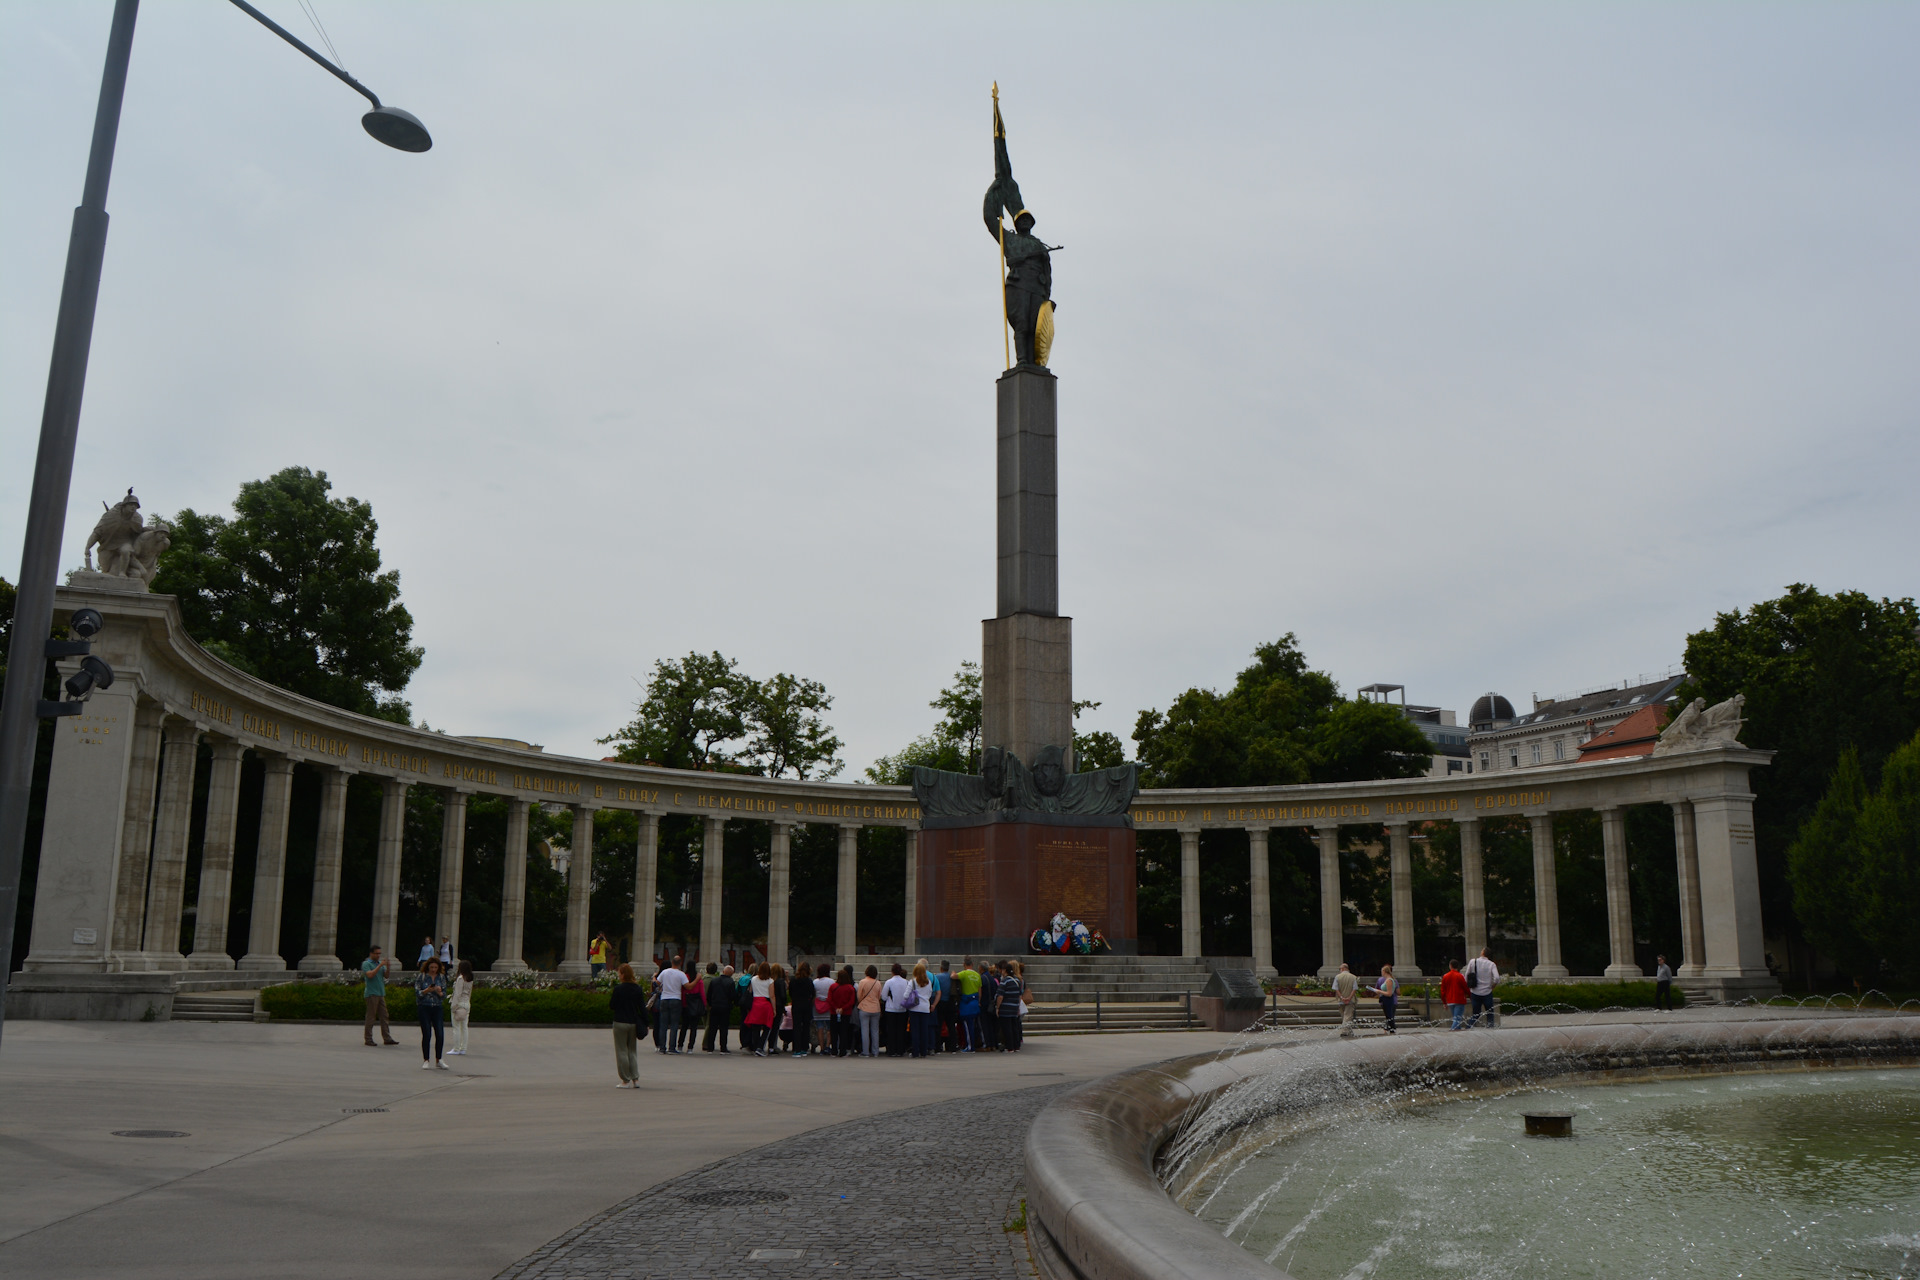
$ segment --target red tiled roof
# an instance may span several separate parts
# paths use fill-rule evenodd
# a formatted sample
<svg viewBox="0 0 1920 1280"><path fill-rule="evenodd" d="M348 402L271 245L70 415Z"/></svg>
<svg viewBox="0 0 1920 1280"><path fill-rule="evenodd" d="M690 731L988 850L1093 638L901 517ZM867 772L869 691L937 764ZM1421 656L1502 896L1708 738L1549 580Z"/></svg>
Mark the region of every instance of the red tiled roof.
<svg viewBox="0 0 1920 1280"><path fill-rule="evenodd" d="M1655 703L1642 708L1625 719L1595 735L1579 747L1581 761L1631 757L1650 754L1669 716L1665 704Z"/></svg>

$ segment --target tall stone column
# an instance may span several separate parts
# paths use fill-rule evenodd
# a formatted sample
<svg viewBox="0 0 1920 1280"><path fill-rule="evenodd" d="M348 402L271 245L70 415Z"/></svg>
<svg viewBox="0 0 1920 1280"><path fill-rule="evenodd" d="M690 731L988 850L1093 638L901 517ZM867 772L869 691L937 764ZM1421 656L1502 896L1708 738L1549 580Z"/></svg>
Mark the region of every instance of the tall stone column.
<svg viewBox="0 0 1920 1280"><path fill-rule="evenodd" d="M591 963L588 955L590 939L590 906L595 809L585 805L576 805L572 807L573 819L568 877L568 905L564 956L558 967L560 973L572 976L587 976L591 974Z"/></svg>
<svg viewBox="0 0 1920 1280"><path fill-rule="evenodd" d="M339 971L344 967L338 954L338 917L343 857L345 809L351 773L342 769L321 766L322 791L317 831L316 851L307 953L297 965L300 972L321 973Z"/></svg>
<svg viewBox="0 0 1920 1280"><path fill-rule="evenodd" d="M1715 997L1722 1000L1777 994L1780 988L1766 964L1752 812L1752 795L1742 788L1693 798L1696 854L1699 873L1704 966L1701 976Z"/></svg>
<svg viewBox="0 0 1920 1280"><path fill-rule="evenodd" d="M528 967L523 957L526 871L528 858L528 832L531 801L509 798L503 864L503 884L499 955L492 967L495 972L524 971ZM644 853L645 826L643 822L643 857Z"/></svg>
<svg viewBox="0 0 1920 1280"><path fill-rule="evenodd" d="M378 840L371 928L371 944L382 947L394 970L405 968L407 958L396 951L399 884L408 786L404 779L391 777L382 779L382 799L380 828Z"/></svg>
<svg viewBox="0 0 1920 1280"><path fill-rule="evenodd" d="M236 843L239 790L243 745L231 739L215 739L209 775L208 802L192 953L188 956L188 969L225 970L235 965L226 948L233 858Z"/></svg>
<svg viewBox="0 0 1920 1280"><path fill-rule="evenodd" d="M1535 886L1537 960L1531 976L1540 979L1569 977L1569 970L1562 964L1552 815L1548 814L1530 815Z"/></svg>
<svg viewBox="0 0 1920 1280"><path fill-rule="evenodd" d="M115 968L146 968L142 952L147 887L153 847L164 713L158 703L143 699L135 711L124 820L119 851L109 964Z"/></svg>
<svg viewBox="0 0 1920 1280"><path fill-rule="evenodd" d="M790 950L789 935L791 887L790 854L791 823L774 821L770 829L769 912L767 935L767 955L785 965Z"/></svg>
<svg viewBox="0 0 1920 1280"><path fill-rule="evenodd" d="M1616 806L1600 809L1605 862L1605 879L1611 962L1605 971L1605 977L1618 981L1636 980L1645 976L1635 960L1628 857L1625 837L1624 810Z"/></svg>
<svg viewBox="0 0 1920 1280"><path fill-rule="evenodd" d="M156 824L152 869L147 891L146 927L141 945L146 968L172 971L185 969L186 961L180 950L184 889L199 731L189 720L169 719L164 728L158 820Z"/></svg>
<svg viewBox="0 0 1920 1280"><path fill-rule="evenodd" d="M1180 830L1181 852L1181 897L1182 957L1201 957L1203 943L1200 895L1200 863L1199 856L1200 832L1198 828L1184 828Z"/></svg>
<svg viewBox="0 0 1920 1280"><path fill-rule="evenodd" d="M1697 978L1704 973L1703 925L1696 829L1692 802L1683 800L1671 804L1674 819L1680 917L1682 933L1682 963L1676 967L1676 977Z"/></svg>
<svg viewBox="0 0 1920 1280"><path fill-rule="evenodd" d="M844 960L851 961L857 950L858 825L843 825L839 827L838 848L836 922L836 952Z"/></svg>
<svg viewBox="0 0 1920 1280"><path fill-rule="evenodd" d="M240 969L260 971L284 970L287 966L279 951L293 762L286 756L265 755L265 777L256 861L248 949L239 962Z"/></svg>
<svg viewBox="0 0 1920 1280"><path fill-rule="evenodd" d="M463 889L464 855L468 793L447 789L443 794L443 818L436 923L436 938L450 938L456 961L460 956L460 920Z"/></svg>
<svg viewBox="0 0 1920 1280"><path fill-rule="evenodd" d="M1256 976L1275 976L1277 972L1272 962L1272 936L1269 837L1269 829L1265 827L1248 828L1250 872L1250 920L1252 932L1252 957Z"/></svg>
<svg viewBox="0 0 1920 1280"><path fill-rule="evenodd" d="M722 949L722 914L724 887L724 842L725 818L709 816L703 820L701 916L698 959L702 962L717 961Z"/></svg>
<svg viewBox="0 0 1920 1280"><path fill-rule="evenodd" d="M1402 983L1419 981L1423 975L1417 963L1415 918L1410 847L1410 826L1406 823L1390 823L1387 828L1389 834L1391 899L1395 977Z"/></svg>
<svg viewBox="0 0 1920 1280"><path fill-rule="evenodd" d="M1318 975L1324 980L1329 980L1337 974L1343 961L1344 947L1343 894L1339 850L1339 829L1337 825L1316 827L1316 837L1320 858L1320 888L1323 959Z"/></svg>
<svg viewBox="0 0 1920 1280"><path fill-rule="evenodd" d="M643 812L638 815L638 836L634 900L635 909L631 960L640 976L647 976L641 965L652 966L658 889L657 884L659 814L651 812Z"/></svg>
<svg viewBox="0 0 1920 1280"><path fill-rule="evenodd" d="M917 949L918 852L919 832L915 830L907 832L905 858L905 911L903 953L909 956Z"/></svg>
<svg viewBox="0 0 1920 1280"><path fill-rule="evenodd" d="M1463 927L1466 959L1475 958L1488 944L1484 871L1481 840L1482 826L1478 818L1457 819L1461 856Z"/></svg>

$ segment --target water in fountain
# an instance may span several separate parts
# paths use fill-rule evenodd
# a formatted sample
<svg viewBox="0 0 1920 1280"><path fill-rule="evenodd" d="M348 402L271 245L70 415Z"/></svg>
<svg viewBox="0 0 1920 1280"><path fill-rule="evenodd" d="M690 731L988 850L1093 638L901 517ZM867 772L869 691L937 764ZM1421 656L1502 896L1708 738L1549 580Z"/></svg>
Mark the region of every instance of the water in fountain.
<svg viewBox="0 0 1920 1280"><path fill-rule="evenodd" d="M1337 1277L1512 1276L1728 1277L1912 1277L1920 1265L1920 1070L1902 1068L1670 1077L1563 1088L1524 1086L1431 1106L1405 1106L1408 1096L1376 1083L1377 1074L1344 1070L1303 1045L1289 1068L1237 1085L1191 1121L1162 1158L1162 1175L1179 1201L1253 1252L1306 1280ZM1574 1138L1525 1138L1522 1111L1572 1110ZM1551 1077L1552 1063L1533 1063L1540 1079Z"/></svg>

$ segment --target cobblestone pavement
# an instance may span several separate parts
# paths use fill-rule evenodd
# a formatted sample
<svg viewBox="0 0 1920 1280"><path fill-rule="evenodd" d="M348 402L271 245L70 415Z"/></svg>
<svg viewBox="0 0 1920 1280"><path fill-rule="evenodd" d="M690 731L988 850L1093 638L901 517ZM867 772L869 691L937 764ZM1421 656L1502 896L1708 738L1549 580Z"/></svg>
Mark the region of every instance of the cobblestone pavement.
<svg viewBox="0 0 1920 1280"><path fill-rule="evenodd" d="M596 1216L501 1273L497 1280L723 1280L823 1274L944 1280L1027 1279L1034 1275L1024 1232L1005 1229L1022 1211L1025 1135L1039 1108L1070 1086L1055 1084L995 1095L936 1103L829 1126L725 1159L648 1190Z"/></svg>

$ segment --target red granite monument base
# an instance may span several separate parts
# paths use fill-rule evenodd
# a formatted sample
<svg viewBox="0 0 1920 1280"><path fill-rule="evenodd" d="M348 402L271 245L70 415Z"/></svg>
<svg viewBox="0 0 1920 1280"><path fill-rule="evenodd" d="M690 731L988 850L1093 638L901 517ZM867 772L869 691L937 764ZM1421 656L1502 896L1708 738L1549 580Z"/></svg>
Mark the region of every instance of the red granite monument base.
<svg viewBox="0 0 1920 1280"><path fill-rule="evenodd" d="M1020 822L993 822L978 826L922 830L918 844L916 946L921 953L1026 953L1033 930L1045 927L1057 911L1101 932L1116 953L1137 954L1135 833L1129 826L1075 826Z"/></svg>

